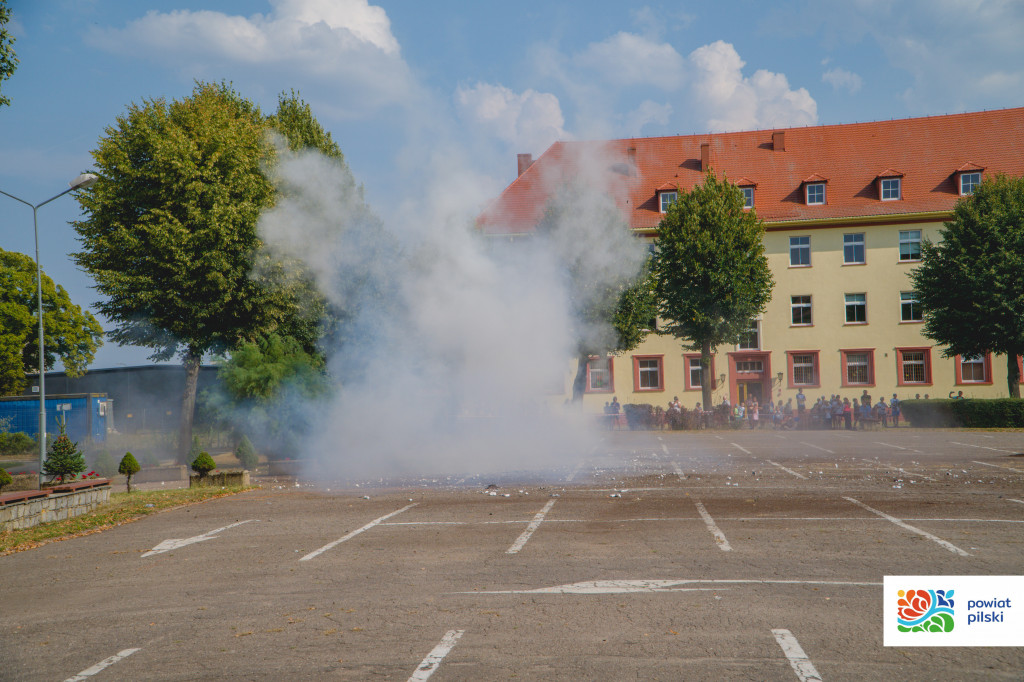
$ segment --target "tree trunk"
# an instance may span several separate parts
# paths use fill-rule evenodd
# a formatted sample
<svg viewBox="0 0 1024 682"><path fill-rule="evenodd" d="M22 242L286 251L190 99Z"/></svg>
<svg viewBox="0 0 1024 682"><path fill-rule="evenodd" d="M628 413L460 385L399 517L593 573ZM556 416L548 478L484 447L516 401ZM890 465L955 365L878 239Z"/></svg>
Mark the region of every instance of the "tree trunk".
<svg viewBox="0 0 1024 682"><path fill-rule="evenodd" d="M1007 377L1008 385L1008 390L1010 398L1020 398L1020 378L1017 361L1018 353L1007 353L1008 371Z"/></svg>
<svg viewBox="0 0 1024 682"><path fill-rule="evenodd" d="M704 339L701 345L701 374L702 396L702 409L708 411L713 410L712 399L712 385L713 379L711 371L711 345L710 340Z"/></svg>
<svg viewBox="0 0 1024 682"><path fill-rule="evenodd" d="M573 382L572 391L572 402L575 403L582 401L583 395L585 391L587 371L587 365L589 360L589 356L585 354L580 354L578 358L577 372Z"/></svg>
<svg viewBox="0 0 1024 682"><path fill-rule="evenodd" d="M186 372L186 377L181 410L178 449L178 464L189 464L187 460L191 445L198 376L202 355L190 349L183 362Z"/></svg>

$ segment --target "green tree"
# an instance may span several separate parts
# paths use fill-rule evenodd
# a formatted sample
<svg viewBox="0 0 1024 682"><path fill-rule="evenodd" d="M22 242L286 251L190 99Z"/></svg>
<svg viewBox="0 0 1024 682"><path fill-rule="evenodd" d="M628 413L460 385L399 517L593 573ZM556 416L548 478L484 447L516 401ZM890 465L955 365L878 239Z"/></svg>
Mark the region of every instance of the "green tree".
<svg viewBox="0 0 1024 682"><path fill-rule="evenodd" d="M573 402L581 400L585 389L587 365L591 357L626 352L636 347L652 327L656 314L653 284L646 264L648 259L644 245L630 233L625 219L610 197L576 180L563 186L549 202L536 231L545 252L555 257L564 278L569 299L571 332L577 359L577 370L573 383Z"/></svg>
<svg viewBox="0 0 1024 682"><path fill-rule="evenodd" d="M131 493L131 477L140 471L141 467L131 452L126 452L119 463L117 471L126 477L126 482L127 492Z"/></svg>
<svg viewBox="0 0 1024 682"><path fill-rule="evenodd" d="M10 20L10 10L7 4L7 0L0 0L0 84L11 76L17 68L18 62L13 46L14 39L8 31L7 26ZM0 106L11 104L9 98L0 93Z"/></svg>
<svg viewBox="0 0 1024 682"><path fill-rule="evenodd" d="M744 210L742 192L727 180L718 180L710 170L702 183L689 192L681 191L678 200L670 207L659 225L653 267L660 314L664 321L659 333L673 336L683 342L684 349L701 351L703 405L709 409L711 405L711 353L721 344L738 342L754 318L763 311L770 298L774 282L764 252L763 238L764 228L752 209Z"/></svg>
<svg viewBox="0 0 1024 682"><path fill-rule="evenodd" d="M253 445L247 436L243 436L235 450L235 455L245 470L254 471L258 462L257 454Z"/></svg>
<svg viewBox="0 0 1024 682"><path fill-rule="evenodd" d="M13 482L12 476L4 469L0 467L0 492L4 486L9 485Z"/></svg>
<svg viewBox="0 0 1024 682"><path fill-rule="evenodd" d="M66 419L58 419L59 434L53 443L43 466L43 473L53 480L58 478L63 482L72 479L86 469L86 464L83 453L78 449L77 444L70 440L66 432Z"/></svg>
<svg viewBox="0 0 1024 682"><path fill-rule="evenodd" d="M0 249L0 394L16 394L23 390L27 382L26 373L38 373L38 311L35 262L25 255ZM103 339L103 330L92 314L72 303L67 291L44 273L42 278L45 368L52 369L59 358L69 376L79 376L86 371Z"/></svg>
<svg viewBox="0 0 1024 682"><path fill-rule="evenodd" d="M155 360L180 356L187 370L178 443L178 461L186 461L195 409L196 385L201 359L208 353L222 353L273 332L296 338L306 350L315 351L325 306L307 304L314 297L310 277L277 278L288 268L271 263L255 228L260 214L275 202L275 191L267 171L274 166L276 150L266 133L279 120L286 140L316 138L312 116L296 95L281 98L282 111L270 118L226 84L197 83L191 96L180 101L150 100L130 107L103 136L93 154L98 174L106 180L78 197L86 217L75 225L84 248L74 258L97 281L97 289L105 298L96 307L117 326L109 335L119 343L152 348ZM335 154L336 148L327 136L319 141Z"/></svg>
<svg viewBox="0 0 1024 682"><path fill-rule="evenodd" d="M330 392L330 384L323 368L323 360L318 356L305 352L295 339L273 334L255 342L243 342L220 367L217 374L224 391L204 396L205 404L219 419L254 434L261 446L278 453L289 451L312 425L309 405Z"/></svg>
<svg viewBox="0 0 1024 682"><path fill-rule="evenodd" d="M1007 384L1010 397L1020 398L1020 381L1017 358L1024 353L1024 178L999 175L976 186L973 194L959 200L954 209L953 219L945 224L938 244L926 240L922 245L922 263L910 273L910 277L924 312L924 335L944 346L943 357L975 357L989 352L1005 354L1007 361Z"/></svg>

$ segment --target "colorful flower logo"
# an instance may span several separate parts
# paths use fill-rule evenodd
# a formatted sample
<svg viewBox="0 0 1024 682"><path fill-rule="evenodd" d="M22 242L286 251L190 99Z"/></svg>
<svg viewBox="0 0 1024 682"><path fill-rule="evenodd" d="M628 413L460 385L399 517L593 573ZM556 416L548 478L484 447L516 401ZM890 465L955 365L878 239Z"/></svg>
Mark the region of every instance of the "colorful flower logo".
<svg viewBox="0 0 1024 682"><path fill-rule="evenodd" d="M903 632L952 632L954 627L953 612L954 603L953 598L954 590L898 590L898 631Z"/></svg>

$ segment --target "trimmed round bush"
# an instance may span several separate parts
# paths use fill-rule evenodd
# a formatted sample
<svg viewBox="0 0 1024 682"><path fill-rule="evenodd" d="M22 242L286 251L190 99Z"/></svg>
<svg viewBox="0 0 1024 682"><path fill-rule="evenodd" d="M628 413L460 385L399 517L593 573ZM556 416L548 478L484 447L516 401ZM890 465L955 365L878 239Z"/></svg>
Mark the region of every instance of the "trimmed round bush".
<svg viewBox="0 0 1024 682"><path fill-rule="evenodd" d="M208 473L216 468L216 464L208 452L202 451L191 464L192 470L196 472L200 478L204 478Z"/></svg>
<svg viewBox="0 0 1024 682"><path fill-rule="evenodd" d="M140 465L131 452L126 452L119 464L117 471L126 477L126 485L129 493L131 490L130 485L131 477L141 469Z"/></svg>
<svg viewBox="0 0 1024 682"><path fill-rule="evenodd" d="M236 449L234 454L244 468L251 471L255 469L258 461L258 457L254 448L247 436L243 436Z"/></svg>
<svg viewBox="0 0 1024 682"><path fill-rule="evenodd" d="M10 474L4 469L0 468L0 491L5 486L11 484L13 480Z"/></svg>

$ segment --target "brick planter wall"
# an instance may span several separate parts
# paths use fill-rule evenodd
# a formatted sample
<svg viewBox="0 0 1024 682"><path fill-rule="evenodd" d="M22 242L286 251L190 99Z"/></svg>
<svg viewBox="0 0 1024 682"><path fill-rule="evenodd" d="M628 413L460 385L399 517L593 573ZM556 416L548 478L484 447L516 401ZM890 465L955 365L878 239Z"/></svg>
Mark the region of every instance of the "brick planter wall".
<svg viewBox="0 0 1024 682"><path fill-rule="evenodd" d="M101 504L109 500L110 486L108 481L101 484L69 491L55 490L34 491L27 499L13 500L9 499L12 494L1 496L7 500L0 500L0 531L28 528L47 522L72 518L94 510Z"/></svg>

